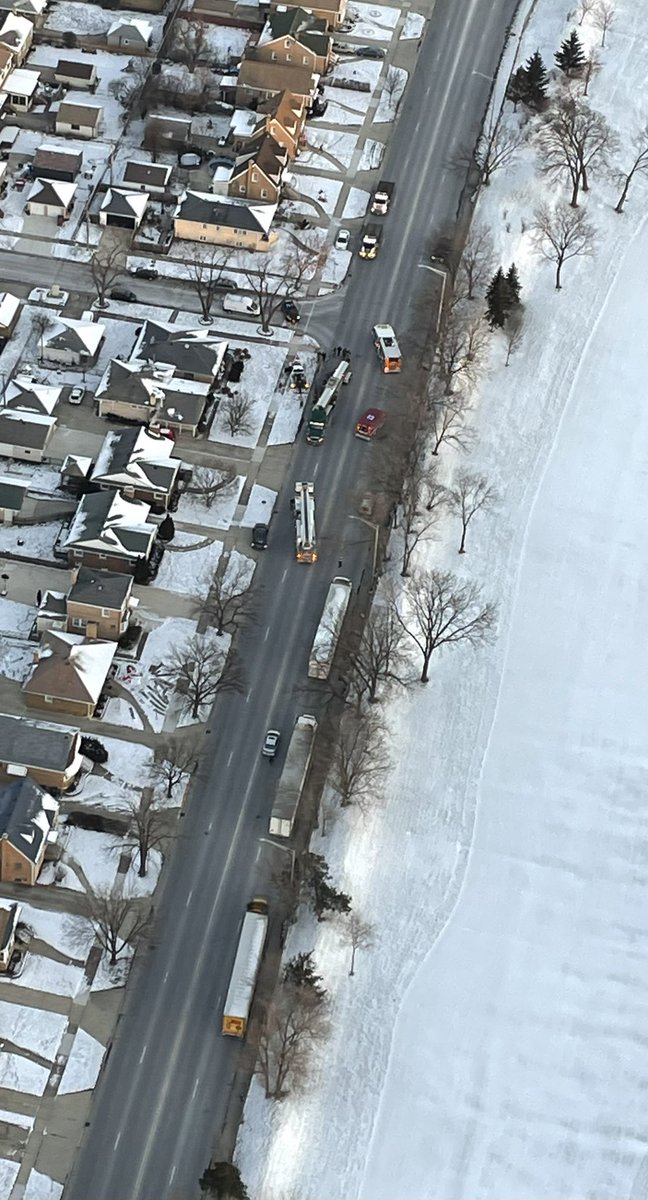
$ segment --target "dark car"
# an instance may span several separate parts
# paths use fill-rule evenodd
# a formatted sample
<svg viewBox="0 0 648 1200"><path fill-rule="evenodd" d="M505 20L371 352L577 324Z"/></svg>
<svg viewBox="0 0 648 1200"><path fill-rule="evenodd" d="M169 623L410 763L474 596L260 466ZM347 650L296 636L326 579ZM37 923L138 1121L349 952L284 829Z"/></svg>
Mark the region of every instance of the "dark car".
<svg viewBox="0 0 648 1200"><path fill-rule="evenodd" d="M358 57L363 57L371 59L384 59L386 52L382 47L374 46L364 46L356 48L355 52Z"/></svg>
<svg viewBox="0 0 648 1200"><path fill-rule="evenodd" d="M121 288L114 288L109 292L110 299L131 303L137 302L137 297L135 293L127 289Z"/></svg>
<svg viewBox="0 0 648 1200"><path fill-rule="evenodd" d="M136 277L149 280L155 280L160 276L157 268L150 266L137 266L133 272Z"/></svg>
<svg viewBox="0 0 648 1200"><path fill-rule="evenodd" d="M262 523L258 523L253 527L251 543L251 548L259 550L263 550L267 549L268 543L268 526Z"/></svg>
<svg viewBox="0 0 648 1200"><path fill-rule="evenodd" d="M286 321L290 324L297 324L300 320L300 312L293 300L288 299L282 300L281 311Z"/></svg>

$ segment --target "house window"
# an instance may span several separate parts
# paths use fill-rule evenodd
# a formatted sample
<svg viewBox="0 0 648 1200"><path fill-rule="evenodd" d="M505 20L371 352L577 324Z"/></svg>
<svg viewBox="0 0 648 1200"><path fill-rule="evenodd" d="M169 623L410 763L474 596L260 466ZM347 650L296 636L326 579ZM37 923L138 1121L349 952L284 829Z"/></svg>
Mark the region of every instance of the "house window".
<svg viewBox="0 0 648 1200"><path fill-rule="evenodd" d="M267 194L267 190L264 188L262 188L261 191L261 198L266 198L268 193Z"/></svg>
<svg viewBox="0 0 648 1200"><path fill-rule="evenodd" d="M244 195L246 190L245 185L240 185L239 190L240 194Z"/></svg>
<svg viewBox="0 0 648 1200"><path fill-rule="evenodd" d="M73 552L73 557L77 559L81 559L83 555L83 551L80 549L75 549Z"/></svg>
<svg viewBox="0 0 648 1200"><path fill-rule="evenodd" d="M78 628L85 628L85 622L83 618L79 617L74 617L72 621L73 627Z"/></svg>
<svg viewBox="0 0 648 1200"><path fill-rule="evenodd" d="M285 48L289 49L291 44L290 40L291 39L286 39L284 43Z"/></svg>
<svg viewBox="0 0 648 1200"><path fill-rule="evenodd" d="M272 61L276 61L277 60L277 56L276 52L272 52L271 57Z"/></svg>
<svg viewBox="0 0 648 1200"><path fill-rule="evenodd" d="M256 183L257 181L258 183L258 173L253 171L252 176L252 182Z"/></svg>
<svg viewBox="0 0 648 1200"><path fill-rule="evenodd" d="M99 553L98 556L99 561L106 561L107 557L107 555L103 553Z"/></svg>
<svg viewBox="0 0 648 1200"><path fill-rule="evenodd" d="M80 125L76 124L71 124L70 128L74 131L80 131L81 127Z"/></svg>
<svg viewBox="0 0 648 1200"><path fill-rule="evenodd" d="M104 618L108 618L111 614L111 610L104 608L102 608L101 612L101 616Z"/></svg>
<svg viewBox="0 0 648 1200"><path fill-rule="evenodd" d="M52 704L54 702L53 697L46 695L43 697L44 703L48 704Z"/></svg>
<svg viewBox="0 0 648 1200"><path fill-rule="evenodd" d="M285 59L286 62L291 62L292 60L292 55L290 54L286 54Z"/></svg>
<svg viewBox="0 0 648 1200"><path fill-rule="evenodd" d="M154 501L157 502L163 502L165 499L165 494L160 492L156 492L155 494L154 492Z"/></svg>
<svg viewBox="0 0 648 1200"><path fill-rule="evenodd" d="M303 60L303 65L307 66L309 65L309 61L307 56L304 56L302 62Z"/></svg>

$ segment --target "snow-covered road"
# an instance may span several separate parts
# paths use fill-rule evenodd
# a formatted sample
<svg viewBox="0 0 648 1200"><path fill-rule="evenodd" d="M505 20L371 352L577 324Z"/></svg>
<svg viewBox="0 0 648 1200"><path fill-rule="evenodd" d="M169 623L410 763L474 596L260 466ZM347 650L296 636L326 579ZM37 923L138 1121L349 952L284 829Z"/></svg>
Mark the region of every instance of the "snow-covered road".
<svg viewBox="0 0 648 1200"><path fill-rule="evenodd" d="M627 252L584 353L528 522L496 715L482 772L475 837L462 897L443 936L422 964L401 1006L362 1191L365 1200L434 1196L434 1200L586 1200L617 1200L630 1194L646 1148L645 1091L648 1074L648 948L644 935L648 917L646 720L648 557L648 435L645 270L648 253L648 221Z"/></svg>

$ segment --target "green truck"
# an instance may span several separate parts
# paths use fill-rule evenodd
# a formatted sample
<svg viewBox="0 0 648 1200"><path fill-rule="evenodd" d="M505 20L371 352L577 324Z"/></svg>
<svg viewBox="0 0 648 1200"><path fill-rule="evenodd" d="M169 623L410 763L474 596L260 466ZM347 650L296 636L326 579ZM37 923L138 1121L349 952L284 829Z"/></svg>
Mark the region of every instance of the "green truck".
<svg viewBox="0 0 648 1200"><path fill-rule="evenodd" d="M315 402L311 411L306 430L306 441L312 445L318 445L323 442L326 430L336 403L339 389L341 385L348 382L350 377L350 362L344 359L337 366L328 380L321 394Z"/></svg>

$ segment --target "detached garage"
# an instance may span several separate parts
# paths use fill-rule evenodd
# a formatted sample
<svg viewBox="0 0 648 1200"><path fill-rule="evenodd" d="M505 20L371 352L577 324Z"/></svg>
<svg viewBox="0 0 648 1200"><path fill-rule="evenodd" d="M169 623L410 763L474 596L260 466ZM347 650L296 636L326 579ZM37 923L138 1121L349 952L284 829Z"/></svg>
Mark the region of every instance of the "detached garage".
<svg viewBox="0 0 648 1200"><path fill-rule="evenodd" d="M54 180L36 179L29 194L25 208L26 212L32 216L52 217L63 220L68 217L73 205L77 188L77 184Z"/></svg>
<svg viewBox="0 0 648 1200"><path fill-rule="evenodd" d="M124 189L112 188L107 192L99 214L100 225L122 228L137 231L143 219L149 199L149 194L145 192L135 192Z"/></svg>

